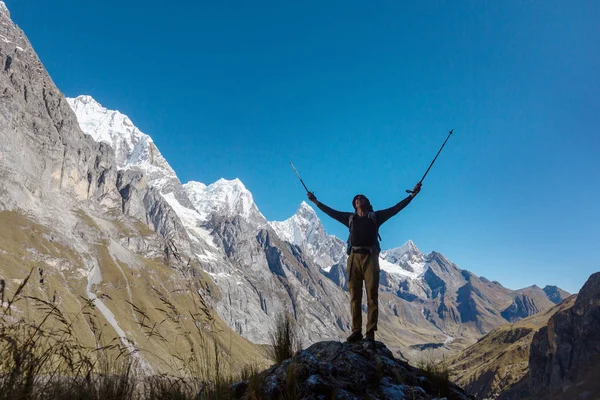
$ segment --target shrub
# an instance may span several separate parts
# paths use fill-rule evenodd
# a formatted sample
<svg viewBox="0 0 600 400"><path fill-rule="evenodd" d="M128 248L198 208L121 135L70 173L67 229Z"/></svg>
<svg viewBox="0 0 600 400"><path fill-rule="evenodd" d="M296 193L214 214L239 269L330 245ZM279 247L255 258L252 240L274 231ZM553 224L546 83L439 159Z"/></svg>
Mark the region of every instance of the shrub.
<svg viewBox="0 0 600 400"><path fill-rule="evenodd" d="M285 312L277 315L274 328L269 335L271 347L269 348L268 355L275 363L279 364L285 360L292 357L295 353L301 349L301 345L295 322L292 316L288 313Z"/></svg>

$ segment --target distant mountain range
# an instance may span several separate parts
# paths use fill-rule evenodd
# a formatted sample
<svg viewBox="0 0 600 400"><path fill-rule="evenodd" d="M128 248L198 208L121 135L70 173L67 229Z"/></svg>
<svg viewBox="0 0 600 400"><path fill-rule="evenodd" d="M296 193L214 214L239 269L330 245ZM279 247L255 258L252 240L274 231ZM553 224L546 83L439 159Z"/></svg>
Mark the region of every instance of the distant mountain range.
<svg viewBox="0 0 600 400"><path fill-rule="evenodd" d="M257 301L239 309L217 303L220 314L239 333L256 342L266 342L265 319L271 311L284 308L287 301L296 315L302 315L305 310L299 310L289 289L282 299L267 294L262 282L250 282L245 290L240 289L253 277L247 271L255 243L246 247L258 237L269 238L270 245L275 237L283 243L275 245L281 257L281 246L290 251L291 258L274 262L292 265L309 261L317 267L309 280L314 283L307 297L307 305L316 294L316 282L323 282L322 275L342 289L346 289L345 262L345 242L326 233L315 211L305 202L301 203L296 213L286 221L267 221L258 209L251 194L239 180L227 181L223 179L209 185L197 182L191 182L181 185L173 171L149 137L136 128L128 117L116 111L109 111L86 95L67 100L75 112L83 130L98 141L107 141L118 152L117 167L123 170L139 169L148 179L149 184L160 191L196 243L202 243L202 251L195 254L202 266L231 301L240 303L240 298L257 297ZM560 300L566 293L557 289L532 287L513 291L461 270L436 252L424 256L411 240L402 246L381 252L381 281L386 307L382 309L390 323L387 341L395 342L392 332L402 330L405 321L411 321L411 334L420 329L421 338L399 343L397 347L408 345L418 349L433 347L448 347L456 339L467 342L507 321L515 321L549 308L554 304L551 298ZM338 337L347 331L347 313L343 291L336 290L338 307L328 306L335 316ZM324 329L317 334L305 332L305 340L310 341L331 335L335 330ZM283 266L271 266L267 257L269 272L289 280ZM321 310L310 310L321 324L329 318ZM227 224L226 236L221 236L218 228L224 229ZM243 315L256 315L252 320L241 319ZM234 291L231 285L232 279L238 282ZM305 277L297 283L302 286L307 282ZM220 259L224 260L221 264L213 262Z"/></svg>
<svg viewBox="0 0 600 400"><path fill-rule="evenodd" d="M259 352L252 343L267 343L276 315L286 312L295 317L304 345L327 339L341 340L348 334L350 321L345 268L345 243L326 233L315 211L304 201L286 222L267 221L240 180L220 180L209 185L197 182L182 184L150 137L140 131L126 115L106 109L89 96L66 99L57 89L22 31L11 21L8 12L0 12L0 55L3 68L0 79L3 90L0 104L0 276L11 288L33 268L44 270L44 278L31 290L59 301L75 313L87 299L93 302L106 330L128 346L152 345L156 357L139 353L146 363L160 370L158 359L168 351L166 343L148 341L132 303L154 313L167 301L177 306L183 322L191 324L186 316L198 312L200 297L203 313L214 310L221 340L234 341L241 360L244 352ZM401 246L381 252L380 325L377 338L408 358L419 354L420 350L433 348L453 352L463 348L498 326L548 309L569 294L555 287L531 288L514 291L460 268L436 252L422 254L411 240ZM89 326L80 326L82 336L93 337Z"/></svg>

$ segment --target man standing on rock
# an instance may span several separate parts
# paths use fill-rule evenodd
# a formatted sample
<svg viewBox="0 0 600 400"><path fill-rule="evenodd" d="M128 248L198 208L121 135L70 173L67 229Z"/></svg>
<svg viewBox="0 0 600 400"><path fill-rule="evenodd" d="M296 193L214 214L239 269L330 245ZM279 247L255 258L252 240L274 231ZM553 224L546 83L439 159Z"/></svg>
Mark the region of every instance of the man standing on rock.
<svg viewBox="0 0 600 400"><path fill-rule="evenodd" d="M346 340L351 343L363 339L362 330L362 314L361 309L363 281L365 282L368 305L368 311L366 335L366 340L373 344L378 320L378 292L380 267L379 266L379 255L380 249L378 237L378 229L385 222L406 207L419 192L421 188L421 183L417 183L411 194L394 206L384 210L374 211L368 199L363 195L359 194L355 196L352 202L354 213L337 211L318 201L314 193L308 192L308 199L314 203L317 207L329 216L347 226L350 231L348 242L347 278L350 297L350 305L352 320L352 333Z"/></svg>

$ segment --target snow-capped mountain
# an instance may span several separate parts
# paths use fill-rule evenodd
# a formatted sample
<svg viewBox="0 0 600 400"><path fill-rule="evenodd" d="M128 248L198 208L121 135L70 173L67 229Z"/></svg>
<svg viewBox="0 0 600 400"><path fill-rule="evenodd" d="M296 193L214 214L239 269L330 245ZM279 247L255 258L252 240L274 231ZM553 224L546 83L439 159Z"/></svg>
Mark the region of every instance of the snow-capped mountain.
<svg viewBox="0 0 600 400"><path fill-rule="evenodd" d="M254 202L252 194L250 193L240 180L236 178L232 180L221 179L207 186L199 182L191 181L183 185L186 193L192 204L200 216L201 220L206 221L215 214L228 218L232 218L239 216L250 222L260 225L266 224L266 220L259 210Z"/></svg>
<svg viewBox="0 0 600 400"><path fill-rule="evenodd" d="M149 136L141 133L124 114L106 109L88 96L81 96L69 102L82 122L82 128L96 138L113 144L120 161L119 168L141 170L150 177L147 184L157 188L178 217L191 241L190 253L211 277L228 302L216 301L213 307L238 332L254 342L265 342L272 316L290 304L298 320L305 321L304 340L313 340L334 331L340 332L348 328L348 316L344 301L346 286L346 245L344 241L326 233L314 209L305 202L301 203L296 213L285 221L268 222L260 212L250 192L239 179L228 180L222 179L208 185L193 181L182 185ZM380 310L382 318L402 321L442 332L444 340L466 329L460 319L479 321L471 329L479 334L503 321L501 314L489 313L486 309L504 310L514 299L514 294L506 289L488 285L455 266L437 253L423 255L410 239L402 246L382 251L380 255L382 306ZM484 294L491 290L496 292L489 298Z"/></svg>
<svg viewBox="0 0 600 400"><path fill-rule="evenodd" d="M156 187L164 193L170 193L173 185L179 183L176 174L156 146L150 136L140 131L133 123L129 117L115 110L109 110L101 105L89 95L82 95L75 98L66 98L67 102L75 114L82 130L98 142L106 141L114 150L118 169L138 168L143 171L149 184Z"/></svg>
<svg viewBox="0 0 600 400"><path fill-rule="evenodd" d="M172 169L155 147L151 138L134 126L130 119L117 111L111 111L101 106L89 96L81 96L68 102L79 118L83 130L97 140L108 142L115 150L119 158L118 167L127 171L142 171L149 187L157 188L185 229L170 229L189 238L189 243L178 242L171 251L176 257L188 259L188 265L199 265L212 279L219 289L219 299L212 304L221 317L235 330L254 342L265 343L275 315L291 309L298 321L305 321L301 329L303 340L312 341L322 338L337 338L349 325L348 313L344 306L344 293L330 281L323 282L319 269L310 259L294 251L274 233L254 202L252 195L239 179L228 180L222 179L208 185L194 181L182 185ZM137 209L153 209L154 199L149 200L146 195ZM137 182L144 180L133 172ZM190 250L180 255L182 248Z"/></svg>
<svg viewBox="0 0 600 400"><path fill-rule="evenodd" d="M229 180L221 179L209 185L193 181L181 185L174 171L155 145L151 137L136 127L128 116L117 111L105 108L90 96L82 95L75 98L67 98L68 105L72 108L83 131L99 142L106 142L114 149L118 168L123 169L137 168L144 172L148 184L160 190L171 205L178 210L184 224L192 228L207 222L212 214L230 218L240 216L258 227L268 223L254 202L252 195L239 179ZM294 215L287 220L280 222L268 222L280 238L301 248L327 273L334 266L342 266L346 261L345 242L335 236L327 234L313 208L303 201ZM382 252L380 261L381 269L389 273L402 275L413 279L422 274L425 267L423 256L410 241L400 247ZM176 193L172 196L167 195L172 192ZM183 186L184 195L180 192Z"/></svg>
<svg viewBox="0 0 600 400"><path fill-rule="evenodd" d="M380 268L388 273L401 275L411 279L417 279L423 275L427 268L427 264L423 255L410 239L406 243L399 247L382 251L380 255Z"/></svg>
<svg viewBox="0 0 600 400"><path fill-rule="evenodd" d="M270 222L270 226L274 229L281 239L298 246L304 250L324 271L329 272L335 264L345 263L346 257L345 252L346 246L345 242L334 236L326 233L318 217L313 208L303 201L294 215L285 221L276 221Z"/></svg>

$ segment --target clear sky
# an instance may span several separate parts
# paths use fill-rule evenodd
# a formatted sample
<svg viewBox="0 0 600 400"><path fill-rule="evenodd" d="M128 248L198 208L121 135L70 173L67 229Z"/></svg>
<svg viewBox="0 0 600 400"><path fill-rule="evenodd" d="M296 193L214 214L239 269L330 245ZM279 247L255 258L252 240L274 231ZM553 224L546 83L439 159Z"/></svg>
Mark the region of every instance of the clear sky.
<svg viewBox="0 0 600 400"><path fill-rule="evenodd" d="M209 1L153 1L5 0L13 19L25 32L59 89L68 97L89 94L106 107L126 113L142 131L150 135L183 182L194 180L206 183L239 177L253 194L258 207L269 220L283 220L292 215L306 195L287 162L293 161L310 189L329 207L351 211L351 198L358 192L368 195L376 209L394 205L420 179L451 127L455 132L426 179L421 193L407 208L381 228L384 249L398 246L411 238L424 253L436 249L460 267L514 289L531 285L554 284L576 293L591 273L600 270L600 23L600 1L336 1ZM347 229L319 212L327 231L345 239Z"/></svg>

